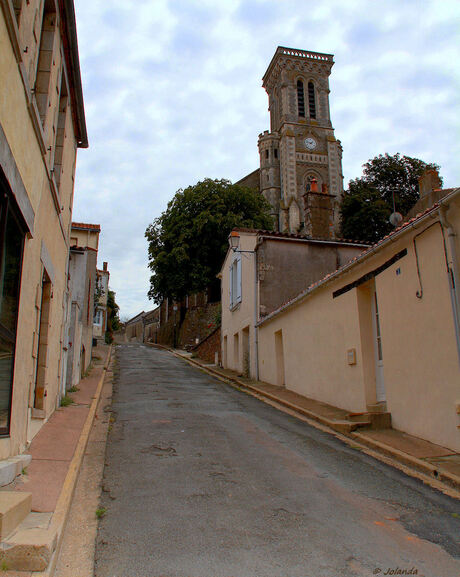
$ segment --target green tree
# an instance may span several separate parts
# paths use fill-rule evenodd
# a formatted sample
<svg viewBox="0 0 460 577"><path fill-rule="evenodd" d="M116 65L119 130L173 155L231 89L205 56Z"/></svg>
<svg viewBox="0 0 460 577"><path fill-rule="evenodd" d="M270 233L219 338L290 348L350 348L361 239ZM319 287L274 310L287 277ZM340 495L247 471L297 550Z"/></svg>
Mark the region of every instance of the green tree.
<svg viewBox="0 0 460 577"><path fill-rule="evenodd" d="M206 179L183 190L178 190L166 209L147 229L145 235L148 241L149 268L152 272L148 297L157 301L167 297L179 300L186 295L201 291L218 283L216 276L220 269L228 247L228 236L233 227L246 227L271 230L274 226L269 213L269 206L262 195L248 188L233 184L227 180L218 180Z"/></svg>
<svg viewBox="0 0 460 577"><path fill-rule="evenodd" d="M426 169L439 169L438 165L406 156L402 156L398 153L392 156L388 154L378 156L363 165L363 176L350 181L348 189L344 193L341 204L342 236L349 239L366 241L370 243L374 243L394 229L389 221L389 217L393 211L393 195L394 193L395 209L404 216L418 200L419 196L418 179Z"/></svg>
<svg viewBox="0 0 460 577"><path fill-rule="evenodd" d="M105 338L106 342L109 343L113 342L113 332L119 330L120 326L119 313L119 307L115 301L115 292L109 289L107 296L107 328Z"/></svg>

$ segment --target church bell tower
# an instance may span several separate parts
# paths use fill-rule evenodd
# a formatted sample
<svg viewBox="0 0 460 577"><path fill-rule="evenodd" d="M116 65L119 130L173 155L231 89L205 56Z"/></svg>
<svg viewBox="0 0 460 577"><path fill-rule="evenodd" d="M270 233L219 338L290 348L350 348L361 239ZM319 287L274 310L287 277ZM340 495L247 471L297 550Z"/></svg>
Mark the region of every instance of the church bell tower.
<svg viewBox="0 0 460 577"><path fill-rule="evenodd" d="M270 130L260 134L258 143L260 158L260 190L271 205L277 231L295 234L304 234L317 238L337 238L339 229L339 205L343 191L342 152L340 141L336 140L330 118L329 99L329 77L333 63L333 55L278 47L263 78L263 85L269 97Z"/></svg>

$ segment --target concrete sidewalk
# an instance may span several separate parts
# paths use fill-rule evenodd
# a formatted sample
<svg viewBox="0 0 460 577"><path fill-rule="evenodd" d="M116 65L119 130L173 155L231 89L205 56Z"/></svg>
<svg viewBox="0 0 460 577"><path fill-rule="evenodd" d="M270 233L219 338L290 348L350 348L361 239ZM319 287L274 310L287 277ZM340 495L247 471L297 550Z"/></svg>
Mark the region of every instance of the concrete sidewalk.
<svg viewBox="0 0 460 577"><path fill-rule="evenodd" d="M33 458L25 474L18 477L12 486L3 487L7 491L30 493L32 498L31 511L20 525L0 543L0 561L5 576L37 577L52 574L59 550L61 540L83 456L94 419L98 418L97 406L110 359L112 347L104 344L99 344L93 350L92 367L88 376L80 381L78 391L69 394L73 404L57 409L33 440L28 451Z"/></svg>
<svg viewBox="0 0 460 577"><path fill-rule="evenodd" d="M245 391L298 417L305 419L311 424L329 432L351 445L388 464L394 466L451 496L460 499L460 455L451 450L391 428L375 429L360 427L359 420L353 419L347 411L300 395L284 388L246 378L233 371L208 364L197 358L192 358L191 354L180 350L174 350L173 353L222 380Z"/></svg>

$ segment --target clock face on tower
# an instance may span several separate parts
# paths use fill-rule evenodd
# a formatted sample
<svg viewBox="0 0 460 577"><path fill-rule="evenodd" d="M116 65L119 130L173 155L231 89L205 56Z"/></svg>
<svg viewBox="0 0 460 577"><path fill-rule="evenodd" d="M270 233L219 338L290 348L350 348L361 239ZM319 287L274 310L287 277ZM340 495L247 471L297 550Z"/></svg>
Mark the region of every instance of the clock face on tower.
<svg viewBox="0 0 460 577"><path fill-rule="evenodd" d="M309 150L313 150L316 148L317 144L316 140L312 137L309 137L304 140L305 147Z"/></svg>

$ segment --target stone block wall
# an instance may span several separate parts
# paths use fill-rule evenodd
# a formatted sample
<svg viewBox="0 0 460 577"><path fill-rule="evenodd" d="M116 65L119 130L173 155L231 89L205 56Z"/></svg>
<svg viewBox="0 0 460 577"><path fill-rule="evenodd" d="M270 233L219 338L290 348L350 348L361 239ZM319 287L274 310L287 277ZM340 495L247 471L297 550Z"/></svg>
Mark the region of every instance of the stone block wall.
<svg viewBox="0 0 460 577"><path fill-rule="evenodd" d="M218 364L221 365L221 330L220 325L209 335L194 348L193 351L199 358L207 362L211 363L215 363L215 353L218 352Z"/></svg>

